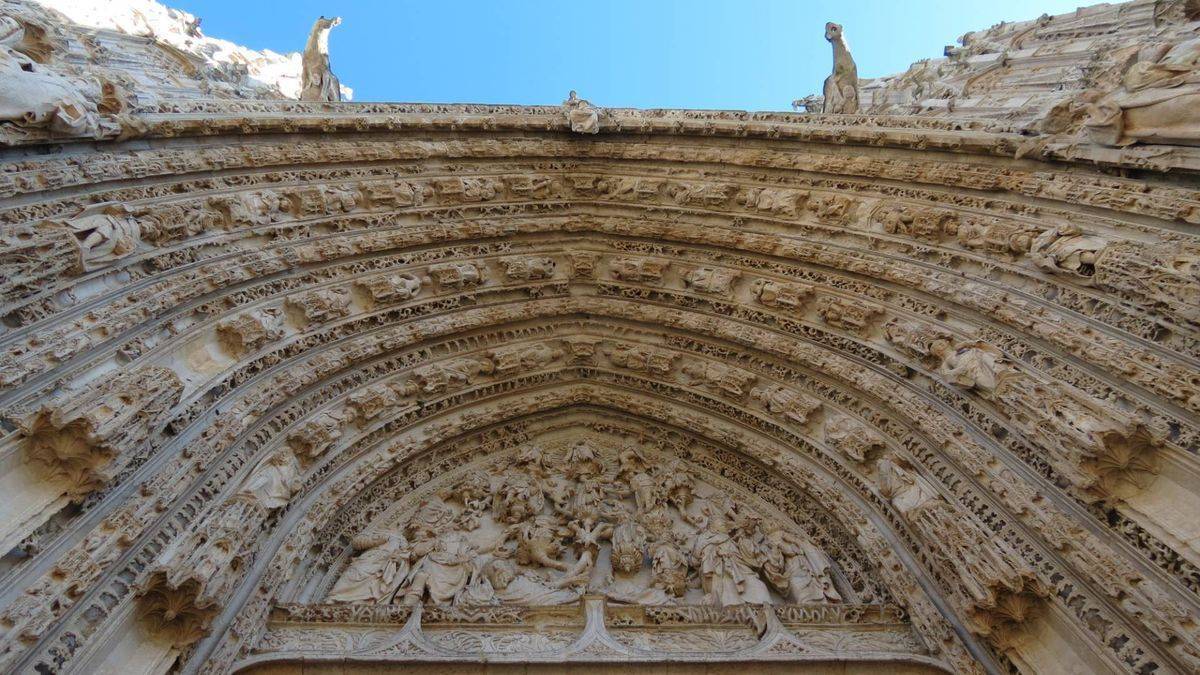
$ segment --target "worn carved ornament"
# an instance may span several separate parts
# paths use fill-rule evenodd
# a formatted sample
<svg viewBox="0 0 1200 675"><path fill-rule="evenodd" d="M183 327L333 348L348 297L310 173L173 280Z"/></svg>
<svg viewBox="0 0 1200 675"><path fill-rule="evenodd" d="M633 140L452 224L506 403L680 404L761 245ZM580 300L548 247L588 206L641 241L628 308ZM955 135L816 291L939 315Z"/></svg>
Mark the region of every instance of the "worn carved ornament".
<svg viewBox="0 0 1200 675"><path fill-rule="evenodd" d="M857 672L1170 674L1200 671L1200 216L1200 151L1195 132L1197 2L1138 0L995 24L894 76L859 78L840 24L825 25L833 72L802 113L603 108L571 93L557 106L355 103L330 69L330 18L317 19L302 55L252 52L206 36L188 13L112 3L92 13L64 0L4 0L0 11L0 409L0 672L252 673L513 664L829 668ZM810 26L802 49L827 49ZM153 24L153 35L123 33L138 21Z"/></svg>

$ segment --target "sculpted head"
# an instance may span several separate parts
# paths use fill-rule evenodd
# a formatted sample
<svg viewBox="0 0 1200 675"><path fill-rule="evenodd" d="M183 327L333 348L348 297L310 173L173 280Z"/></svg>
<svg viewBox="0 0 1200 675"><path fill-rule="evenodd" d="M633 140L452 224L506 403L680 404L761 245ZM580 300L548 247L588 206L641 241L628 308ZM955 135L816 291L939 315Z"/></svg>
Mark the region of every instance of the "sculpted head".
<svg viewBox="0 0 1200 675"><path fill-rule="evenodd" d="M843 30L841 25L831 22L827 22L825 26L825 39L830 42L841 39Z"/></svg>
<svg viewBox="0 0 1200 675"><path fill-rule="evenodd" d="M516 569L512 562L502 559L493 559L487 565L485 574L495 590L505 590L516 577Z"/></svg>

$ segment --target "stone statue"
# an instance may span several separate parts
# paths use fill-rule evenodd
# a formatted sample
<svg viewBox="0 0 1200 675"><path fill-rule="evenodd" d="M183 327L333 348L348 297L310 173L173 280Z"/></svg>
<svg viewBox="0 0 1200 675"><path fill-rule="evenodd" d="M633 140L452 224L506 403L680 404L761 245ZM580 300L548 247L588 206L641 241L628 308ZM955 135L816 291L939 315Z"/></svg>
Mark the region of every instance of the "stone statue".
<svg viewBox="0 0 1200 675"><path fill-rule="evenodd" d="M253 471L239 490L238 495L256 500L268 509L273 510L286 506L291 497L302 485L300 477L301 468L297 457L290 448L284 447L277 450Z"/></svg>
<svg viewBox="0 0 1200 675"><path fill-rule="evenodd" d="M579 594L571 589L551 587L532 573L519 571L511 561L497 558L490 561L485 567L485 572L497 599L505 603L535 606L548 606L572 603L579 598Z"/></svg>
<svg viewBox="0 0 1200 675"><path fill-rule="evenodd" d="M947 355L942 365L941 373L947 380L956 385L986 393L995 389L1002 374L1010 368L1003 363L1004 355L1000 350L986 342L972 342L959 345Z"/></svg>
<svg viewBox="0 0 1200 675"><path fill-rule="evenodd" d="M90 271L108 265L133 253L142 245L143 238L155 234L153 225L144 225L134 216L129 208L123 204L107 203L89 207L74 217L60 221L49 221L67 228L75 237L78 246L77 271Z"/></svg>
<svg viewBox="0 0 1200 675"><path fill-rule="evenodd" d="M1120 87L1087 106L1088 115L1083 124L1088 137L1093 141L1105 145L1122 146L1140 142L1200 146L1200 37L1191 37L1175 43L1151 44L1139 50L1133 64L1125 71Z"/></svg>
<svg viewBox="0 0 1200 675"><path fill-rule="evenodd" d="M824 98L822 113L851 114L858 112L858 78L856 65L843 36L842 25L830 22L825 25L825 39L831 43L833 52L833 72L824 82L823 92Z"/></svg>
<svg viewBox="0 0 1200 675"><path fill-rule="evenodd" d="M571 131L576 133L593 134L598 133L600 127L599 120L599 110L587 101L578 97L576 91L570 90L568 98L562 103Z"/></svg>
<svg viewBox="0 0 1200 675"><path fill-rule="evenodd" d="M1051 273L1073 276L1087 284L1095 273L1095 263L1109 241L1098 236L1086 234L1075 224L1065 224L1042 233L1033 240L1029 254L1032 261L1039 267Z"/></svg>
<svg viewBox="0 0 1200 675"><path fill-rule="evenodd" d="M18 50L25 36L25 29L17 20L8 16L0 16L0 121L12 122L18 127L47 129L54 134L73 137L96 136L99 131L99 114L96 102L99 98L99 86L64 76Z"/></svg>
<svg viewBox="0 0 1200 675"><path fill-rule="evenodd" d="M356 537L351 541L354 547L361 552L350 564L342 574L327 597L331 602L388 602L404 580L408 577L410 570L409 561L411 550L406 539L399 532L385 531L372 531Z"/></svg>
<svg viewBox="0 0 1200 675"><path fill-rule="evenodd" d="M404 602L410 604L420 603L426 597L434 604L451 604L467 586L471 578L472 564L478 552L462 531L450 530L440 534L434 539L414 547L414 551L425 553L413 567L408 588L404 594Z"/></svg>
<svg viewBox="0 0 1200 675"><path fill-rule="evenodd" d="M692 546L692 556L697 566L708 602L719 607L742 604L766 604L771 601L768 589L745 558L743 552L732 537L727 516L718 509L705 508L706 522L702 530L697 534Z"/></svg>
<svg viewBox="0 0 1200 675"><path fill-rule="evenodd" d="M328 18L321 16L313 25L302 55L302 77L300 99L306 101L317 101L336 102L341 100L341 92L339 80L331 71L328 42L330 30L341 23L340 17Z"/></svg>
<svg viewBox="0 0 1200 675"><path fill-rule="evenodd" d="M766 533L762 547L764 576L791 602L798 604L842 601L834 586L830 574L831 565L828 556L805 537L785 530L777 523L769 523L766 527Z"/></svg>

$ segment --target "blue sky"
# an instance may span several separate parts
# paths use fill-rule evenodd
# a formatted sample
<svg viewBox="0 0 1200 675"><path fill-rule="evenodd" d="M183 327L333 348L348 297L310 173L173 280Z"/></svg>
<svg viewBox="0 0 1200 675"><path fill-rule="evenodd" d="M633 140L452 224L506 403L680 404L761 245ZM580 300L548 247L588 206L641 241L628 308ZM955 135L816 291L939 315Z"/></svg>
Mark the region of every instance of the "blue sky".
<svg viewBox="0 0 1200 675"><path fill-rule="evenodd" d="M830 71L831 51L822 34L825 21L842 23L862 78L898 72L917 59L937 56L962 33L997 23L1073 11L1080 0L559 0L163 0L202 18L203 32L255 48L284 52L301 50L314 18L324 13L344 17L331 36L332 66L342 82L354 88L357 101L452 102L558 104L572 88L597 105L624 107L668 107L787 110L792 100L818 91Z"/></svg>

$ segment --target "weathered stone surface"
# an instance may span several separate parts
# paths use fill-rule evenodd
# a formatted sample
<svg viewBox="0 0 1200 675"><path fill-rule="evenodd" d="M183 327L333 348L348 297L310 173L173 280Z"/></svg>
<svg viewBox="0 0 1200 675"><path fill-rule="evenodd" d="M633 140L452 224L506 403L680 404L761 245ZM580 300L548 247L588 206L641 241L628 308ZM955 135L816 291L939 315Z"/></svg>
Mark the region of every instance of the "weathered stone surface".
<svg viewBox="0 0 1200 675"><path fill-rule="evenodd" d="M0 671L182 670L210 673L301 663L871 663L962 672L1191 672L1200 667L1200 538L1193 515L1200 507L1199 164L1178 106L1189 101L1194 3L1138 0L969 33L948 55L893 78L858 81L836 23L826 29L836 54L822 115L599 108L573 94L559 107L340 103L319 21L303 101L266 95L241 77L147 39L83 28L23 1L4 5L0 41L8 57L80 89L25 88L20 74L0 134L13 148L0 171L0 415L0 543ZM1104 109L1124 135L1107 138L1091 113Z"/></svg>

